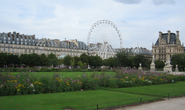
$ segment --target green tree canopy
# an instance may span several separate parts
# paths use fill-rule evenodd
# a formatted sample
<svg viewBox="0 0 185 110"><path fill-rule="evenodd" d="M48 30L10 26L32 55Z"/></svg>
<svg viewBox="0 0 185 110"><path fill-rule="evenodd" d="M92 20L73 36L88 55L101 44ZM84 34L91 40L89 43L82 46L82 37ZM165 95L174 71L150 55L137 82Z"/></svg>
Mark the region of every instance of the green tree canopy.
<svg viewBox="0 0 185 110"><path fill-rule="evenodd" d="M173 66L173 68L175 68L177 64L179 69L179 70L184 71L185 65L185 55L183 52L182 54L178 54L172 55L171 62L171 63Z"/></svg>
<svg viewBox="0 0 185 110"><path fill-rule="evenodd" d="M48 64L47 60L48 62L47 57L44 53L40 55L40 64L43 66L47 66L47 62Z"/></svg>
<svg viewBox="0 0 185 110"><path fill-rule="evenodd" d="M55 66L59 64L59 61L55 54L51 53L52 54L49 54L47 58L48 60L48 65L52 65Z"/></svg>
<svg viewBox="0 0 185 110"><path fill-rule="evenodd" d="M89 62L89 56L84 53L80 55L80 58L82 62L88 64Z"/></svg>
<svg viewBox="0 0 185 110"><path fill-rule="evenodd" d="M165 63L163 61L159 60L155 60L155 67L158 69L163 69L165 65Z"/></svg>
<svg viewBox="0 0 185 110"><path fill-rule="evenodd" d="M64 57L63 61L64 65L69 66L71 63L71 57L72 56L68 55Z"/></svg>

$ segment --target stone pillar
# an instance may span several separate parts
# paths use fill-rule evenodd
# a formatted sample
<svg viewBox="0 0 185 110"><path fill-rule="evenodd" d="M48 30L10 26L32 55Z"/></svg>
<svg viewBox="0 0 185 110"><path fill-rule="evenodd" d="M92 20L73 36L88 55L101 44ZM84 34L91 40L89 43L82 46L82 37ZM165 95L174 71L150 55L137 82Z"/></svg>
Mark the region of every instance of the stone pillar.
<svg viewBox="0 0 185 110"><path fill-rule="evenodd" d="M176 65L175 72L179 72L178 67L178 65Z"/></svg>

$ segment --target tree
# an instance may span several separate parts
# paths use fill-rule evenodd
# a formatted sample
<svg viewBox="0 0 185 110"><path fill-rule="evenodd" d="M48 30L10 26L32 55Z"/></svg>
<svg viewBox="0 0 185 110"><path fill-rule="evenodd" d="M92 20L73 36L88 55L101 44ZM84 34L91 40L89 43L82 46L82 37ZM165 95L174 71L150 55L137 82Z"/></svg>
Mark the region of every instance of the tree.
<svg viewBox="0 0 185 110"><path fill-rule="evenodd" d="M129 59L128 58L129 54L124 52L121 52L116 54L116 61L117 59L116 63L117 61L117 66L120 67L120 66L125 67L129 65L128 62L129 64Z"/></svg>
<svg viewBox="0 0 185 110"><path fill-rule="evenodd" d="M95 55L97 56L89 56L89 62L90 66L95 66L93 67L100 66L102 65L102 60L99 56Z"/></svg>
<svg viewBox="0 0 185 110"><path fill-rule="evenodd" d="M157 69L161 69L164 68L165 64L163 61L159 60L155 60L155 66Z"/></svg>
<svg viewBox="0 0 185 110"><path fill-rule="evenodd" d="M103 65L112 67L115 66L116 66L116 58L110 57L109 59L105 59L102 61Z"/></svg>
<svg viewBox="0 0 185 110"><path fill-rule="evenodd" d="M88 64L89 62L89 56L84 53L80 55L80 58L82 62Z"/></svg>
<svg viewBox="0 0 185 110"><path fill-rule="evenodd" d="M55 66L59 64L58 58L57 58L55 54L51 53L52 54L49 54L47 58L48 60L48 65L51 65Z"/></svg>
<svg viewBox="0 0 185 110"><path fill-rule="evenodd" d="M28 62L29 58L28 60L28 55L26 54L21 54L19 58L20 58L21 65L22 64L23 64L27 65L29 61Z"/></svg>
<svg viewBox="0 0 185 110"><path fill-rule="evenodd" d="M74 66L78 66L78 62L82 60L77 56L75 56L73 57L74 61Z"/></svg>
<svg viewBox="0 0 185 110"><path fill-rule="evenodd" d="M79 65L82 70L86 64L86 63L81 62L83 61L78 61L78 65Z"/></svg>
<svg viewBox="0 0 185 110"><path fill-rule="evenodd" d="M178 54L172 55L171 62L171 63L173 66L173 68L175 68L177 64L179 69L179 70L184 71L185 65L185 55L183 52L182 54Z"/></svg>
<svg viewBox="0 0 185 110"><path fill-rule="evenodd" d="M148 67L147 63L147 59L143 56L145 55L137 55L134 57L133 64L134 66L138 68L139 67L139 63L141 63L143 67Z"/></svg>
<svg viewBox="0 0 185 110"><path fill-rule="evenodd" d="M47 66L47 58L45 54L44 53L40 55L40 62L41 66Z"/></svg>
<svg viewBox="0 0 185 110"><path fill-rule="evenodd" d="M69 66L71 63L71 57L72 56L68 55L64 57L63 61L64 65Z"/></svg>
<svg viewBox="0 0 185 110"><path fill-rule="evenodd" d="M72 67L73 68L74 68L75 62L74 58L71 58L70 63Z"/></svg>
<svg viewBox="0 0 185 110"><path fill-rule="evenodd" d="M7 53L0 53L0 64L4 65L7 64L7 60L8 56L7 58Z"/></svg>
<svg viewBox="0 0 185 110"><path fill-rule="evenodd" d="M28 61L28 65L31 66L40 66L41 65L40 62L40 56L38 54L34 53L30 54L27 55Z"/></svg>
<svg viewBox="0 0 185 110"><path fill-rule="evenodd" d="M57 59L59 60L59 64L64 64L64 59L63 58L59 58L61 59Z"/></svg>
<svg viewBox="0 0 185 110"><path fill-rule="evenodd" d="M8 59L7 64L12 64L14 66L16 64L20 64L20 60L18 55L8 54L7 55L7 61Z"/></svg>

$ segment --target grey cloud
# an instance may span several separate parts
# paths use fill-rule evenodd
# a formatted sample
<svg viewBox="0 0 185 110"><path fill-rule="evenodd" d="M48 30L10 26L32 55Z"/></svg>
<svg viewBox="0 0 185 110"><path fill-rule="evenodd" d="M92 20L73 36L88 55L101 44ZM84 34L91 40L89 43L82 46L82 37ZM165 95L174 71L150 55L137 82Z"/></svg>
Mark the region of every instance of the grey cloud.
<svg viewBox="0 0 185 110"><path fill-rule="evenodd" d="M176 3L175 0L152 0L155 5L170 4L175 4Z"/></svg>
<svg viewBox="0 0 185 110"><path fill-rule="evenodd" d="M138 4L142 1L140 0L114 0L114 1L123 3L124 4Z"/></svg>

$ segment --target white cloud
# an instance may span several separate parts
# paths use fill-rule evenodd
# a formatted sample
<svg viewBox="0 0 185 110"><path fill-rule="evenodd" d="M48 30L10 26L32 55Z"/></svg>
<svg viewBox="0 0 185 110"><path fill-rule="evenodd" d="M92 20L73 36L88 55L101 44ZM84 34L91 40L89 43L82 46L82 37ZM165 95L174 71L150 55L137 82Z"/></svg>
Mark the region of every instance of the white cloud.
<svg viewBox="0 0 185 110"><path fill-rule="evenodd" d="M114 1L120 2L124 4L137 4L141 2L141 0L116 0Z"/></svg>
<svg viewBox="0 0 185 110"><path fill-rule="evenodd" d="M183 5L185 2L181 1L176 2L175 5L161 5L157 6L152 3L159 4L168 4L173 2L168 2L175 0L162 1L154 2L151 0L139 0L134 1L128 0L129 1L113 0L78 0L74 2L67 1L63 0L61 1L57 0L51 1L40 1L32 0L25 2L21 0L13 1L9 1L3 0L0 9L1 14L0 17L0 28L1 32L10 32L14 31L14 30L23 34L35 34L37 38L43 38L58 39L62 40L67 39L76 39L82 41L86 43L88 33L92 25L96 22L100 20L105 19L112 21L119 29L121 33L123 41L123 47L134 47L138 45L150 49L153 41L155 43L158 37L158 32L161 31L165 33L167 30L171 30L171 32L176 32L176 30L180 30L180 36L181 42L185 42L185 23L184 21L185 17L184 12L185 8ZM131 3L136 5L126 5Z"/></svg>
<svg viewBox="0 0 185 110"><path fill-rule="evenodd" d="M176 3L175 0L152 0L155 5L168 4L175 4Z"/></svg>

